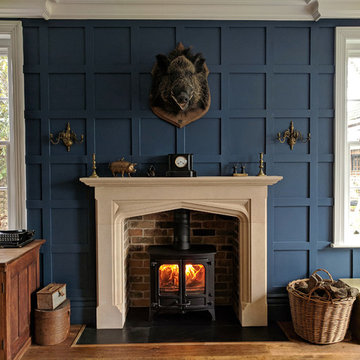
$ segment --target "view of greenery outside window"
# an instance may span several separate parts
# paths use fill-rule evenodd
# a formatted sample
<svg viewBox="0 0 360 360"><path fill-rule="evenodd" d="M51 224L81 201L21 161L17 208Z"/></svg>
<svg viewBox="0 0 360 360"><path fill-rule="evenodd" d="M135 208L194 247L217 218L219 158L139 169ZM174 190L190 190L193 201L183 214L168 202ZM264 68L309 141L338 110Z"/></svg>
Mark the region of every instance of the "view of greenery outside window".
<svg viewBox="0 0 360 360"><path fill-rule="evenodd" d="M6 49L0 49L0 229L8 229L8 185L7 178L8 158L10 142L9 106L9 94L8 71L8 57L5 52Z"/></svg>
<svg viewBox="0 0 360 360"><path fill-rule="evenodd" d="M349 210L349 219L350 235L352 242L359 242L360 238L360 56L353 56L349 55L348 60L347 99L346 97L347 107L347 139L350 158L350 169L349 198L350 202L348 212Z"/></svg>

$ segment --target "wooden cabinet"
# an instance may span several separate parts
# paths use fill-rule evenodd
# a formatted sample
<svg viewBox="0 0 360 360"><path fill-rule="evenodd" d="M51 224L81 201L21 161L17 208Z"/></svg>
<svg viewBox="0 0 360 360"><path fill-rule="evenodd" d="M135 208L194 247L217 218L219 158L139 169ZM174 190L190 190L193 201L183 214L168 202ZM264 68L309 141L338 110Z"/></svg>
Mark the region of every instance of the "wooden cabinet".
<svg viewBox="0 0 360 360"><path fill-rule="evenodd" d="M46 240L36 240L22 248L4 249L0 249L0 360L18 359L30 344L31 340L30 326L32 305L33 298L35 291L39 289L40 284L39 267L39 248Z"/></svg>

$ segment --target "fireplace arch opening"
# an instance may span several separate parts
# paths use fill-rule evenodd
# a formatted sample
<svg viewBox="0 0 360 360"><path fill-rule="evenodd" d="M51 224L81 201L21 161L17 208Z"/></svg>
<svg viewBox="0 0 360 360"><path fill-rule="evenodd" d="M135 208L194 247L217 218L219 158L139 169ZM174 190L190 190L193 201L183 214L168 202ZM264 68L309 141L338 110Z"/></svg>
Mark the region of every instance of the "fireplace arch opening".
<svg viewBox="0 0 360 360"><path fill-rule="evenodd" d="M185 250L177 250L177 245L173 246L177 238L176 216L179 213L175 210L127 218L125 222L126 284L126 295L127 307L148 307L152 313L156 313L155 309L159 309L190 311L208 309L214 318L214 306L232 306L238 318L239 298L239 219L235 217L192 210L188 212L189 220L189 246L187 245ZM168 264L164 259L155 271L154 254L150 260L149 248L153 254L155 249L160 249L162 259L166 250L170 250L169 259L179 259ZM181 306L182 301L176 296L181 290L182 282L178 280L181 276L180 259L186 255L184 270L184 295L186 295L186 306ZM208 248L214 248L216 253L214 264L207 260L204 264L194 259L203 257L197 252L203 252ZM163 296L162 304L157 297L158 292ZM157 283L158 288L154 292L154 282ZM158 303L154 303L154 296ZM175 300L179 306L174 305Z"/></svg>
<svg viewBox="0 0 360 360"><path fill-rule="evenodd" d="M127 203L125 207L123 203L113 202L114 222L114 249L113 253L114 257L114 266L119 270L114 273L113 293L115 296L114 302L116 307L121 310L122 328L126 320L127 313L132 304L128 302L130 289L129 280L129 265L126 261L128 254L126 248L128 245L126 239L126 231L129 230L129 219L147 221L158 214L163 214L174 211L178 209L186 209L192 212L196 212L234 219L238 225L236 235L239 249L237 258L238 270L232 280L236 279L236 285L232 287L238 292L232 301L234 311L240 322L243 326L247 326L247 318L244 316L253 300L251 292L252 273L251 252L251 200L237 200L229 203L190 201L175 201L168 203L145 202L144 204L135 204ZM260 321L256 320L256 326L267 325L267 307L266 290L262 295L260 304L261 312L256 311L255 317L261 317ZM173 240L173 236L169 236L167 240L163 239L163 243L172 244ZM216 304L221 306L221 300L214 300ZM147 304L147 301L140 301L136 303ZM144 254L136 256L143 257L147 261ZM261 250L266 252L266 248ZM141 270L144 272L149 270Z"/></svg>

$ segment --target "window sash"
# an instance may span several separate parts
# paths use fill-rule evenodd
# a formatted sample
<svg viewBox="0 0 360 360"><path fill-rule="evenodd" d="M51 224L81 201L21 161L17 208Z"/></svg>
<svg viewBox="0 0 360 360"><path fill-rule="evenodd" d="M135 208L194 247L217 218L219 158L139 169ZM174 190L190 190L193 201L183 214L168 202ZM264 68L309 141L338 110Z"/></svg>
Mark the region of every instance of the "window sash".
<svg viewBox="0 0 360 360"><path fill-rule="evenodd" d="M338 27L336 30L336 54L335 93L335 138L334 189L334 237L332 247L360 247L360 241L355 243L352 238L350 233L349 214L350 171L350 147L355 144L348 142L347 103L347 82L348 60L350 56L355 57L360 55L360 27ZM357 141L355 145L360 145Z"/></svg>
<svg viewBox="0 0 360 360"><path fill-rule="evenodd" d="M10 142L9 151L7 152L8 160L8 225L9 229L21 229L27 227L26 203L26 183L25 160L25 132L24 109L24 87L23 64L23 47L22 26L21 21L0 21L0 52L7 48L9 60L9 106L10 128Z"/></svg>

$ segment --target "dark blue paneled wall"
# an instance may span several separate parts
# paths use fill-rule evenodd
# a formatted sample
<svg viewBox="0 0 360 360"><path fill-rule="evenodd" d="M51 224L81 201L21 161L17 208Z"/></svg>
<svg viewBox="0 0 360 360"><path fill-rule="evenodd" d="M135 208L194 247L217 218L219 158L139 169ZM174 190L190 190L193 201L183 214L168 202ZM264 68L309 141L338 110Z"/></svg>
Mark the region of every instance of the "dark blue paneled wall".
<svg viewBox="0 0 360 360"><path fill-rule="evenodd" d="M268 254L268 281L270 311L274 317L286 302L285 286L289 280L306 277L317 267L326 267L336 277L360 276L359 250L328 248L332 237L333 181L333 118L334 34L336 25L360 25L357 21L281 22L157 21L59 21L23 20L24 35L27 149L27 199L29 227L36 229L37 235L48 240L42 250L43 282L67 282L73 313L72 322L93 322L95 318L96 295L94 207L92 190L79 183L78 178L91 174L91 154L96 153L100 176L111 176L106 164L123 156L139 164L137 176L144 176L150 164L155 164L158 175L165 175L167 153L194 152L195 168L200 176L207 175L229 176L234 162L246 163L248 172L254 176L258 169L258 153L264 151L267 175L283 175L284 180L270 189L269 199ZM209 79L212 97L211 109L206 116L182 129L178 129L153 115L148 106L150 73L156 54L170 52L179 40L205 55L210 72ZM63 130L68 120L76 133L85 135L85 143L73 146L69 153L63 145L49 145L49 133ZM297 144L292 152L287 145L275 141L276 133L287 129L291 120L302 133L312 132L311 144Z"/></svg>

